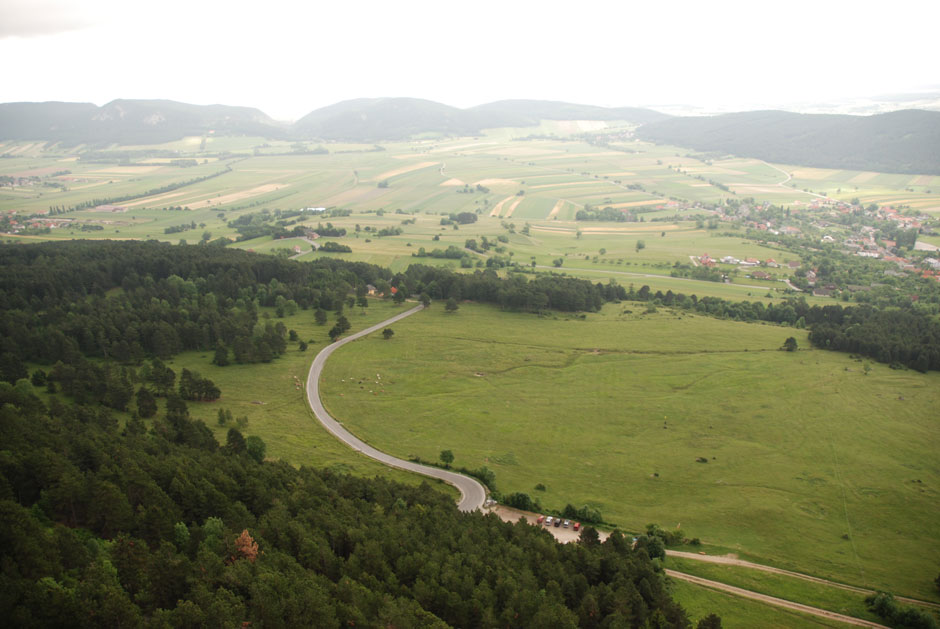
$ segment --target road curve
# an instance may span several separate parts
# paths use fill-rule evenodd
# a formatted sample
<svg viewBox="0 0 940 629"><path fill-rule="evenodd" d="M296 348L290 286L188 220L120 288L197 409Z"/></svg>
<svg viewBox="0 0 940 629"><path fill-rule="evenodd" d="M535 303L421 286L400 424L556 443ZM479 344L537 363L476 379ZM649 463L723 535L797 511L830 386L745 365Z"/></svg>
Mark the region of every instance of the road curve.
<svg viewBox="0 0 940 629"><path fill-rule="evenodd" d="M423 309L424 305L419 305L389 319L346 337L325 347L317 354L308 373L306 390L308 403L321 424L333 435L356 451L366 455L386 465L439 479L456 487L463 494L457 506L460 511L470 512L482 508L486 495L484 487L475 479L457 473L396 458L376 449L354 436L327 412L320 399L319 388L319 379L327 358L337 349L343 345L386 327Z"/></svg>

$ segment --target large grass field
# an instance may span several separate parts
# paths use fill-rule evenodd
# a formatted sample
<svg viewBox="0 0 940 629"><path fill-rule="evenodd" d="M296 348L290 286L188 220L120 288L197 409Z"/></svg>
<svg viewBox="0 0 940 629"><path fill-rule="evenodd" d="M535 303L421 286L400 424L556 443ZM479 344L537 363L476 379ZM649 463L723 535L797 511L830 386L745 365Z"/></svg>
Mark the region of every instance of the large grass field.
<svg viewBox="0 0 940 629"><path fill-rule="evenodd" d="M249 423L241 429L245 435L259 435L266 441L268 458L284 460L296 466L328 467L337 471L370 477L377 475L408 483L419 483L426 480L437 488L456 497L459 493L449 485L389 468L360 455L341 443L323 429L307 405L304 384L313 358L329 341L327 331L333 323L333 314L327 325L319 326L313 321L313 311L301 311L294 315L276 319L297 332L299 338L310 343L306 352L299 352L296 343L290 343L287 353L269 363L219 367L212 364L212 353L190 352L178 355L166 364L178 372L183 368L197 371L214 382L222 390L222 397L214 402L189 402L190 415L195 419L201 419L213 430L218 441L224 444L229 427L239 427L235 422L220 427L217 420L219 408L230 410L235 418L246 417ZM407 307L377 300L369 300L370 307L365 310L358 308L345 312L354 332L392 316ZM263 309L270 316L274 316L270 309Z"/></svg>
<svg viewBox="0 0 940 629"><path fill-rule="evenodd" d="M940 375L891 370L877 363L866 376L862 363L842 354L809 350L804 331L765 325L730 322L665 311L642 315L645 305L624 302L582 319L503 313L489 307L466 304L454 315L439 306L397 324L394 339L369 338L342 348L327 365L322 386L325 405L363 439L395 455L436 459L441 449L453 449L458 465L493 468L500 492L527 491L547 508L586 504L600 508L606 520L634 532L653 522L680 529L723 552L850 583L936 600L934 581L940 560L936 546L938 485L936 408ZM795 353L777 351L785 337L795 335L802 349Z"/></svg>
<svg viewBox="0 0 940 629"><path fill-rule="evenodd" d="M694 623L711 614L716 614L721 617L723 629L750 629L756 627L771 629L817 629L821 627L842 628L848 627L843 623L772 606L676 580L670 587L671 596L684 607Z"/></svg>

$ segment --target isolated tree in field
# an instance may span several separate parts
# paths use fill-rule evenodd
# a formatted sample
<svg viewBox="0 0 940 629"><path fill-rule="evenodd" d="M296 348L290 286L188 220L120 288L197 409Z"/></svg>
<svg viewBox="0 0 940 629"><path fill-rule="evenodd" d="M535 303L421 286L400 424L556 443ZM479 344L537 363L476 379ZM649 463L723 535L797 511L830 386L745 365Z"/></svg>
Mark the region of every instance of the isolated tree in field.
<svg viewBox="0 0 940 629"><path fill-rule="evenodd" d="M560 267L564 264L564 259L562 258L557 258L552 261L553 265L556 267Z"/></svg>
<svg viewBox="0 0 940 629"><path fill-rule="evenodd" d="M445 467L449 468L450 464L454 461L454 455L452 451L448 449L441 451L440 456L440 460L444 463Z"/></svg>
<svg viewBox="0 0 940 629"><path fill-rule="evenodd" d="M327 321L327 313L321 308L317 308L314 315L315 322L319 325L324 325Z"/></svg>
<svg viewBox="0 0 940 629"><path fill-rule="evenodd" d="M796 351L798 347L798 343L794 337L788 337L785 341L782 347L785 351L791 352Z"/></svg>
<svg viewBox="0 0 940 629"><path fill-rule="evenodd" d="M637 253L638 252L645 248L645 241L641 240L637 240L635 248Z"/></svg>
<svg viewBox="0 0 940 629"><path fill-rule="evenodd" d="M329 331L328 334L331 342L335 342L342 334L343 332L338 325L334 325Z"/></svg>
<svg viewBox="0 0 940 629"><path fill-rule="evenodd" d="M399 289L393 296L393 300L395 304L403 304L406 298L403 290Z"/></svg>
<svg viewBox="0 0 940 629"><path fill-rule="evenodd" d="M227 347L220 342L217 346L215 352L213 362L215 364L218 366L226 366L230 364L229 359L229 352Z"/></svg>
<svg viewBox="0 0 940 629"><path fill-rule="evenodd" d="M341 316L337 319L336 326L340 329L340 333L344 333L350 329L351 325L348 320L345 316Z"/></svg>
<svg viewBox="0 0 940 629"><path fill-rule="evenodd" d="M422 293L420 297L420 302L426 307L430 306L431 301L430 296L426 293Z"/></svg>
<svg viewBox="0 0 940 629"><path fill-rule="evenodd" d="M453 297L449 297L447 301L445 307L445 311L449 313L456 312L459 308L457 301Z"/></svg>
<svg viewBox="0 0 940 629"><path fill-rule="evenodd" d="M391 339L394 334L394 331L390 328L385 328L382 333L383 339L387 340Z"/></svg>

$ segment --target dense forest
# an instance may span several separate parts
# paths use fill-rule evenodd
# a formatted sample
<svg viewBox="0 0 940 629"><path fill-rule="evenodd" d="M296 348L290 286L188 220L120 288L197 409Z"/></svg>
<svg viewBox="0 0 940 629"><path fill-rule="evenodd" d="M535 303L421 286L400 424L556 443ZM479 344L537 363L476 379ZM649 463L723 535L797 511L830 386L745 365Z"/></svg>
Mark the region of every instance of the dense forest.
<svg viewBox="0 0 940 629"><path fill-rule="evenodd" d="M512 294L541 294L544 302L595 307L606 289L563 277L504 283L491 272L463 276L419 265L399 276L370 265L324 260L304 264L205 245L175 246L156 243L78 241L0 248L3 374L0 384L0 612L13 626L219 626L409 627L414 626L689 627L684 611L669 598L660 562L651 558L643 537L636 548L617 532L601 545L590 528L579 544L560 545L541 528L503 522L494 515L460 513L449 498L426 485L412 487L264 460L264 442L231 427L222 446L204 423L190 419L185 399L206 399L218 393L209 382L184 369L175 395L176 377L159 358L190 347L204 346L268 330L258 307L292 302L303 308L339 307L364 282L399 286L399 292L480 295L495 301ZM142 384L129 419L119 421L108 400L129 401L130 370ZM26 380L25 362L53 365L48 379L41 368ZM158 411L152 397L165 395L168 402Z"/></svg>
<svg viewBox="0 0 940 629"><path fill-rule="evenodd" d="M924 174L940 174L940 153L936 150L940 140L940 112L920 110L904 110L869 116L822 114L802 114L780 111L753 111L706 117L677 117L649 123L637 129L637 136L646 140L692 148L700 151L729 153L740 156L757 158L778 163L842 169Z"/></svg>
<svg viewBox="0 0 940 629"><path fill-rule="evenodd" d="M567 311L596 310L613 295L587 281L557 276L542 276L529 281L522 277L502 281L492 270L463 275L439 268L414 265L399 275L370 264L324 258L306 264L210 245L189 246L152 242L72 241L0 248L0 264L5 271L0 278L0 355L43 364L72 363L83 357L111 359L123 364L135 364L150 356L166 359L184 350L230 350L236 363L268 362L285 351L286 328L279 320L259 316L259 307L273 307L278 315L308 308L341 311L356 290L370 284L408 296L427 293L432 299L454 297L498 304L504 308L533 311L548 308Z"/></svg>

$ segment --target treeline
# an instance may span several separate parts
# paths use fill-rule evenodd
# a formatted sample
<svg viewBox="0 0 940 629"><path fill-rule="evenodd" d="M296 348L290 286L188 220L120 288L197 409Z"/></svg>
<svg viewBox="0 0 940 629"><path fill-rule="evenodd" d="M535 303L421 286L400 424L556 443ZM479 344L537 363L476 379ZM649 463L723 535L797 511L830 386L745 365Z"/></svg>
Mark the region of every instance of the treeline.
<svg viewBox="0 0 940 629"><path fill-rule="evenodd" d="M577 221L599 221L622 222L636 222L639 220L636 208L625 210L616 209L609 206L601 208L594 208L586 207L578 211L575 217Z"/></svg>
<svg viewBox="0 0 940 629"><path fill-rule="evenodd" d="M670 271L670 277L682 277L705 281L720 282L724 280L724 275L721 270L713 267L701 266L694 266L687 264L676 262Z"/></svg>
<svg viewBox="0 0 940 629"><path fill-rule="evenodd" d="M340 309L356 286L391 278L387 270L361 263L343 263L328 259L305 264L213 246L174 246L156 242L72 241L0 248L0 264L6 271L0 275L0 355L10 354L23 361L50 364L60 360L73 365L81 356L109 359L132 365L151 355L165 359L185 350L216 351L217 364L227 360L230 349L235 362L271 361L285 351L287 330L283 323L259 315L260 306L274 307L278 313L311 308Z"/></svg>
<svg viewBox="0 0 940 629"><path fill-rule="evenodd" d="M551 309L569 312L584 311L596 312L605 302L626 298L627 293L622 287L615 284L592 284L588 281L560 275L539 275L529 280L525 276L513 274L502 280L494 270L485 270L462 274L436 267L414 264L393 279L393 286L397 281L410 288L412 294L426 293L431 299L465 299L494 304L508 310L534 312Z"/></svg>
<svg viewBox="0 0 940 629"><path fill-rule="evenodd" d="M690 627L684 611L668 597L663 571L642 546L635 549L618 531L602 544L589 534L578 544L558 544L546 530L523 523L505 523L494 515L460 513L449 498L425 485L414 487L263 460L264 442L232 427L221 447L205 424L190 419L184 409L170 408L147 425L135 416L122 428L106 408L64 404L54 395L45 406L33 393L28 381L0 385L0 612L11 626L123 627L128 626L495 627Z"/></svg>
<svg viewBox="0 0 940 629"><path fill-rule="evenodd" d="M70 210L79 210L96 207L100 205L116 205L126 201L165 193L212 179L232 171L231 165L226 165L225 169L212 173L208 175L183 181L170 183L160 187L148 190L144 192L104 198L93 199L81 202L70 208Z"/></svg>
<svg viewBox="0 0 940 629"><path fill-rule="evenodd" d="M880 309L868 304L846 307L837 304L822 306L809 306L802 297L788 299L779 304L756 302L732 302L716 297L699 298L695 295L676 294L671 291L654 293L645 285L637 291L631 286L626 298L680 308L716 317L744 321L764 321L810 329L809 339L816 348L859 354L895 366L906 366L923 372L940 369L940 323L929 312L919 309L910 302L904 307L888 307Z"/></svg>

